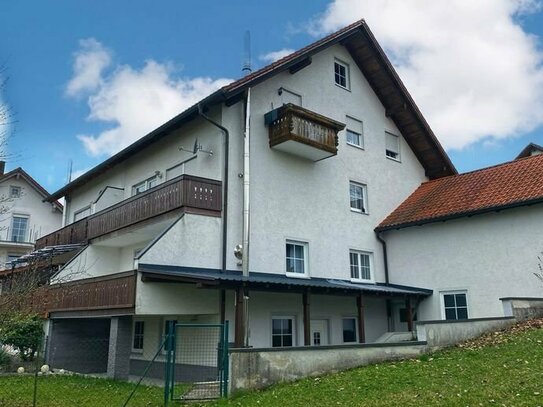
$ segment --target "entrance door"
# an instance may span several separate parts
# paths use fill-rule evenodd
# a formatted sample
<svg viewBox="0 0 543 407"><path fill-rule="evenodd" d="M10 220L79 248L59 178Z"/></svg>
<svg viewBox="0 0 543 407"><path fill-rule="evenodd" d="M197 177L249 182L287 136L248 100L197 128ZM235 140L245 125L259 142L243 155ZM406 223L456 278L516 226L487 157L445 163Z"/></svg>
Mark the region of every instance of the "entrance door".
<svg viewBox="0 0 543 407"><path fill-rule="evenodd" d="M328 320L322 319L317 320L311 320L310 327L311 335L310 340L311 338L311 345L316 346L325 345L329 345L328 328Z"/></svg>

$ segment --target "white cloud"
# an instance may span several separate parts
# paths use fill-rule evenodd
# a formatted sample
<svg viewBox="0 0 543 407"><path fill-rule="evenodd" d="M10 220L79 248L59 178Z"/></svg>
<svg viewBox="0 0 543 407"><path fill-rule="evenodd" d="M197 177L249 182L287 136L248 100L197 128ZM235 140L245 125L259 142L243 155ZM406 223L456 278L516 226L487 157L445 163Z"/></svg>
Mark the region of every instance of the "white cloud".
<svg viewBox="0 0 543 407"><path fill-rule="evenodd" d="M119 151L219 88L229 83L231 79L213 79L205 77L187 78L176 77L176 72L171 64L161 64L153 60L148 60L140 70L127 65L116 66L108 76L101 69L96 80L85 82L97 84L88 97L89 113L88 120L112 124L114 126L97 134L81 134L77 136L83 144L88 154L92 156L111 155ZM75 57L84 59L85 47ZM91 90L89 85L81 89ZM96 40L100 49L105 49ZM73 79L77 78L77 69ZM93 61L92 57L84 60ZM81 71L87 71L82 66ZM91 55L95 51L90 49Z"/></svg>
<svg viewBox="0 0 543 407"><path fill-rule="evenodd" d="M110 51L108 50L100 43L93 38L79 40L80 49L74 55L75 60L73 65L74 75L67 85L65 93L69 96L76 96L86 92L96 90L102 83L102 73L104 69L108 67L111 63L112 56Z"/></svg>
<svg viewBox="0 0 543 407"><path fill-rule="evenodd" d="M322 35L344 26L359 18L364 18L380 43L386 50L404 82L445 147L459 149L481 140L499 140L531 131L543 123L543 58L537 44L538 39L524 31L519 21L523 14L537 12L541 4L534 0L450 0L446 2L433 0L395 0L381 1L359 0L334 0L324 12L314 20L310 30L314 34Z"/></svg>
<svg viewBox="0 0 543 407"><path fill-rule="evenodd" d="M285 48L280 50L267 53L260 56L259 59L267 63L272 63L296 51L292 49Z"/></svg>

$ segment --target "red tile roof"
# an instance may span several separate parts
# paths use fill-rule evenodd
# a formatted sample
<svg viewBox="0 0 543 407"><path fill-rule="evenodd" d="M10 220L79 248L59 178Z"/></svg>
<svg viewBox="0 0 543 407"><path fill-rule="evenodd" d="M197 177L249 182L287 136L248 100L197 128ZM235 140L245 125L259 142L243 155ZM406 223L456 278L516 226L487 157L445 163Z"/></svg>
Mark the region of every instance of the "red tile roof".
<svg viewBox="0 0 543 407"><path fill-rule="evenodd" d="M543 202L543 154L520 159L467 173L445 177L424 183L384 220L375 230L379 231L407 227L502 209L536 203Z"/></svg>

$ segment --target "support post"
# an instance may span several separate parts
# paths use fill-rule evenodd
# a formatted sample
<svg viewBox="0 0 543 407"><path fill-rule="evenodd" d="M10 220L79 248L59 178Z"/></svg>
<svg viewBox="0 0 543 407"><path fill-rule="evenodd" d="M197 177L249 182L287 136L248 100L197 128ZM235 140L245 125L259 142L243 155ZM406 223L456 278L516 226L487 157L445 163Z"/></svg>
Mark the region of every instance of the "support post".
<svg viewBox="0 0 543 407"><path fill-rule="evenodd" d="M235 304L235 347L243 347L245 340L245 326L244 303L244 297L245 291L244 287L236 287Z"/></svg>
<svg viewBox="0 0 543 407"><path fill-rule="evenodd" d="M358 335L359 343L365 343L365 337L364 314L364 305L363 298L362 294L359 294L356 299L357 305L357 315Z"/></svg>
<svg viewBox="0 0 543 407"><path fill-rule="evenodd" d="M220 290L219 301L219 309L220 319L220 323L223 324L225 323L225 318L226 298L226 292L225 288Z"/></svg>
<svg viewBox="0 0 543 407"><path fill-rule="evenodd" d="M311 346L310 329L310 295L308 291L307 291L302 294L303 306L303 316L304 338L304 346Z"/></svg>
<svg viewBox="0 0 543 407"><path fill-rule="evenodd" d="M131 339L132 335L132 316L125 316L123 317L112 317L110 324L109 350L108 354L107 375L109 378L118 379L128 379L130 367Z"/></svg>
<svg viewBox="0 0 543 407"><path fill-rule="evenodd" d="M413 330L413 316L411 303L411 299L409 298L407 298L405 302L406 312L407 327L409 332L412 332Z"/></svg>

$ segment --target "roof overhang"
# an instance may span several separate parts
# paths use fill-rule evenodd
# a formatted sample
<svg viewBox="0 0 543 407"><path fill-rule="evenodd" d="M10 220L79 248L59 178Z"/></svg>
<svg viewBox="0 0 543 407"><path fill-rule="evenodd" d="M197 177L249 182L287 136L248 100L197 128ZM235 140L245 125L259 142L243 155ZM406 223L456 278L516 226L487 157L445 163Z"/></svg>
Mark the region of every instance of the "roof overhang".
<svg viewBox="0 0 543 407"><path fill-rule="evenodd" d="M317 278L290 278L283 275L267 273L251 272L249 276L245 277L238 271L228 271L224 273L217 269L194 268L190 267L157 265L153 264L139 264L138 270L142 275L142 281L149 282L192 283L204 288L232 288L244 286L251 290L279 292L303 292L310 291L316 294L343 295L352 295L359 294L392 297L399 297L412 296L425 297L433 294L432 290L420 288L380 283L373 284L369 283L354 283L348 280Z"/></svg>

